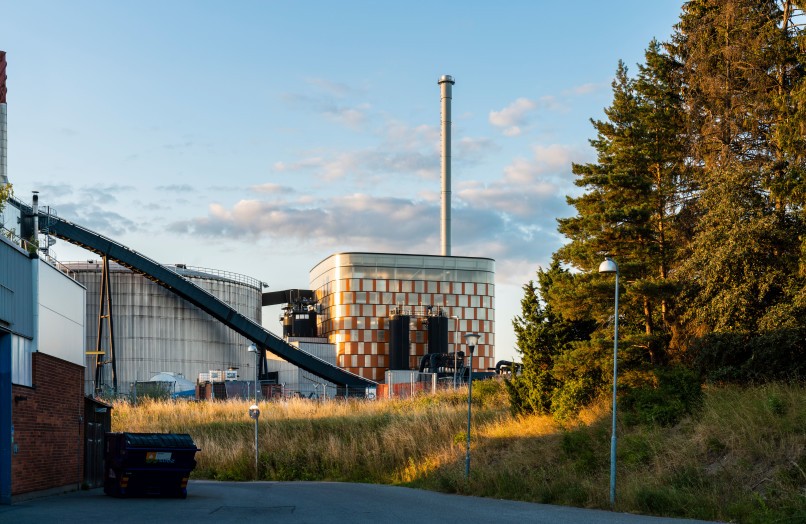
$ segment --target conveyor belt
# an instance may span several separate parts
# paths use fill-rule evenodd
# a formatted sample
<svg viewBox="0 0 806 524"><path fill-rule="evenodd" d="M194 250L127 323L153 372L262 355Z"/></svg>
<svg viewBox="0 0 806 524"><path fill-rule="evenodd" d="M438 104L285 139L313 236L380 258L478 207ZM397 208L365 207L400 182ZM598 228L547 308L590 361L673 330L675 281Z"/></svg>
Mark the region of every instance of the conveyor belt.
<svg viewBox="0 0 806 524"><path fill-rule="evenodd" d="M103 256L107 256L118 263L146 277L203 310L222 323L266 350L296 366L334 384L349 388L351 393L357 388L363 388L377 386L375 382L344 370L293 346L235 310L224 302L168 268L117 242L83 227L58 217L40 211L39 216L40 230ZM9 203L19 209L25 214L31 214L31 208L15 199L10 199Z"/></svg>

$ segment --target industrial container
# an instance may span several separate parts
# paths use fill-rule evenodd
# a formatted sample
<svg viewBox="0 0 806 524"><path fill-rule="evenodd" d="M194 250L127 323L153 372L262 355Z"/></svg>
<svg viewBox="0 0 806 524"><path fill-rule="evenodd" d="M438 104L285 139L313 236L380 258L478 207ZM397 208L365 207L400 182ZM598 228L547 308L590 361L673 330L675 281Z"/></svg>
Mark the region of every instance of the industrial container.
<svg viewBox="0 0 806 524"><path fill-rule="evenodd" d="M105 472L104 481L104 491L107 495L119 497L128 496L169 496L186 498L188 481L191 471L196 467L195 454L199 450L189 434L151 433L106 433L104 461Z"/></svg>
<svg viewBox="0 0 806 524"><path fill-rule="evenodd" d="M110 261L110 290L115 349L115 364L118 393L129 393L133 383L147 380L158 372L171 372L194 378L203 373L219 373L213 380L224 380L223 370L239 368L247 377L254 374L254 355L246 350L251 342L199 309L143 276ZM178 265L169 267L185 278L217 297L251 320L261 324L262 285L260 281L246 276L209 269L199 269ZM94 350L97 342L103 264L99 262L66 262L65 266L71 270L74 277L87 288L86 342L88 350ZM111 385L111 365L106 365L102 375L101 391ZM91 355L86 360L87 377L95 376L95 356ZM101 348L105 350L108 326L104 322ZM92 393L98 385L89 383L86 393ZM110 356L105 354L101 360L108 361Z"/></svg>
<svg viewBox="0 0 806 524"><path fill-rule="evenodd" d="M427 318L428 340L428 353L438 353L443 354L448 352L448 317L439 315L432 315Z"/></svg>
<svg viewBox="0 0 806 524"><path fill-rule="evenodd" d="M390 339L389 370L409 370L410 341L410 315L396 314L391 318L390 327L391 334Z"/></svg>

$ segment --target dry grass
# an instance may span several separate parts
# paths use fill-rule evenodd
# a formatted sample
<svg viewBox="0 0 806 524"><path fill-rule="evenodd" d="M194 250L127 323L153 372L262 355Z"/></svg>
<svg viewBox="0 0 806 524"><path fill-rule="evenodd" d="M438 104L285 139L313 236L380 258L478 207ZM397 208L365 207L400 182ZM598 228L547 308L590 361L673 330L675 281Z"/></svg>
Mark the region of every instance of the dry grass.
<svg viewBox="0 0 806 524"><path fill-rule="evenodd" d="M577 420L563 425L549 417L511 417L503 390L493 384L474 389L471 480L464 479L467 390L396 401L334 401L322 403L303 399L260 403L260 478L280 480L320 480L392 483L456 493L607 509L609 483L610 401L604 401L581 413ZM773 385L750 389L722 388L707 390L702 413L671 428L619 425L617 509L631 512L741 522L806 522L806 389L799 386ZM254 478L254 424L247 414L249 402L157 402L138 405L117 404L113 413L113 430L189 432L202 450L197 456L196 478L247 480Z"/></svg>

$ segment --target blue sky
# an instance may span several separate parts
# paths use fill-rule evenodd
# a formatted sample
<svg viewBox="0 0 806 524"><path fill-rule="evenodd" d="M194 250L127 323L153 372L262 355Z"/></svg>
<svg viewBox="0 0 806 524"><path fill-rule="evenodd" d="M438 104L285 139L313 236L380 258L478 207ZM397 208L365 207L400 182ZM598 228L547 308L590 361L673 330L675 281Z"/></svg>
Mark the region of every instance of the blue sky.
<svg viewBox="0 0 806 524"><path fill-rule="evenodd" d="M439 76L453 75L453 255L490 257L496 259L496 358L515 358L511 318L518 313L521 287L564 241L556 232L556 218L573 214L564 197L576 193L570 163L593 161L591 118L600 118L611 97L610 84L620 58L634 71L652 37L667 40L679 15L681 2L668 0L482 2L478 1L225 1L25 1L0 1L0 48L8 53L9 176L18 197L28 200L32 189L61 216L101 232L163 263L182 263L243 273L265 281L275 290L308 286L308 270L335 251L370 251L439 254ZM53 249L60 260L87 259L88 253L60 242ZM266 308L263 324L279 333L278 310Z"/></svg>

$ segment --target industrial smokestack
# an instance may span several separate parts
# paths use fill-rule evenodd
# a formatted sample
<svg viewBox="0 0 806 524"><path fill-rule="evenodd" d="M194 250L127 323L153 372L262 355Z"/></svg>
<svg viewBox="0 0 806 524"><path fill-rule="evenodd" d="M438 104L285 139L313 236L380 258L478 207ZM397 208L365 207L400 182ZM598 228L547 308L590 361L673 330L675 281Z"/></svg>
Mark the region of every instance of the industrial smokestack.
<svg viewBox="0 0 806 524"><path fill-rule="evenodd" d="M38 191L32 191L32 217L33 229L32 240L35 244L38 240L39 226L38 216L39 210L39 205L38 203L39 199L38 195Z"/></svg>
<svg viewBox="0 0 806 524"><path fill-rule="evenodd" d="M7 91L6 84L6 52L0 50L0 185L8 184L7 169L7 114L6 95Z"/></svg>
<svg viewBox="0 0 806 524"><path fill-rule="evenodd" d="M441 180L442 184L441 199L441 256L451 256L451 112L452 86L456 81L449 75L443 75L438 82L441 88Z"/></svg>

